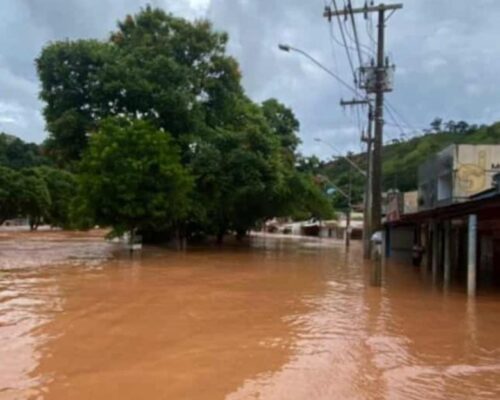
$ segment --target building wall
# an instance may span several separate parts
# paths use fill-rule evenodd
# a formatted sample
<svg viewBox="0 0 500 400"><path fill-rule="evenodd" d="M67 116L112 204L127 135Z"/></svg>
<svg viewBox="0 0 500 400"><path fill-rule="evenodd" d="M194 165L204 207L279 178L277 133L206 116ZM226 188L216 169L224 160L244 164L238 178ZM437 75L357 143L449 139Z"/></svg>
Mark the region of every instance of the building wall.
<svg viewBox="0 0 500 400"><path fill-rule="evenodd" d="M500 171L500 145L451 145L427 159L419 168L418 175L419 182L418 191L418 210L425 210L441 206L445 206L455 202L465 200L470 196L492 187L493 176Z"/></svg>
<svg viewBox="0 0 500 400"><path fill-rule="evenodd" d="M418 191L414 191L410 192L405 192L403 195L403 213L406 214L413 213L418 211Z"/></svg>
<svg viewBox="0 0 500 400"><path fill-rule="evenodd" d="M459 145L454 162L454 173L455 177L453 190L455 199L463 199L492 187L493 176L500 171L500 145Z"/></svg>

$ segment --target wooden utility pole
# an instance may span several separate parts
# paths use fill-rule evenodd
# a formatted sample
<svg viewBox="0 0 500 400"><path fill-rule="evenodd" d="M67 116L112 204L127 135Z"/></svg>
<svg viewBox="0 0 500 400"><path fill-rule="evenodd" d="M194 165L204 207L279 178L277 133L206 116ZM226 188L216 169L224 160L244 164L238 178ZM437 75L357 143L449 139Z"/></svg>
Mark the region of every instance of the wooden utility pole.
<svg viewBox="0 0 500 400"><path fill-rule="evenodd" d="M330 7L325 8L324 16L331 21L333 16L337 16L352 17L356 14L364 14L366 19L369 13L374 12L378 13L378 32L377 57L375 66L360 66L360 77L359 82L360 88L364 89L369 93L375 93L375 108L374 113L375 129L373 141L373 156L371 172L371 199L372 205L371 210L370 237L372 232L376 231L381 229L382 215L382 160L383 130L384 122L383 118L384 102L384 93L391 90L389 79L389 67L385 61L385 24L387 19L397 10L402 8L403 4L392 4L388 5L382 4L369 6L365 4L364 7L344 9L332 11ZM386 19L386 10L391 12Z"/></svg>

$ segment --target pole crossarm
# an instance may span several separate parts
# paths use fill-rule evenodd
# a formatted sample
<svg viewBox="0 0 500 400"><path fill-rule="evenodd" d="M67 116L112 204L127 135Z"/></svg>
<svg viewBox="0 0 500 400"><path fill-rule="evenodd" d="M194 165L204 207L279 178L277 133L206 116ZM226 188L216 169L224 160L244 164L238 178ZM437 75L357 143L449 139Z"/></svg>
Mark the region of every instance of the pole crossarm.
<svg viewBox="0 0 500 400"><path fill-rule="evenodd" d="M396 11L403 8L403 3L373 5L353 8L350 0L343 9L339 9L333 0L333 8L326 5L323 15L331 22L333 17L337 18L340 24L340 17L352 19L352 26L357 46L358 41L354 18L354 14L363 14L366 20L369 13L378 13L378 30L376 59L368 66L360 65L360 88L367 90L366 98L357 98L350 101L340 101L341 106L368 105L369 109L368 114L368 135L366 139L367 145L368 165L367 170L364 174L368 180L365 189L365 213L364 226L365 230L364 247L365 258L370 254L370 244L369 239L374 231L381 229L382 223L382 156L384 121L384 92L389 91L389 67L385 58L385 24L388 18ZM375 97L372 105L368 93L374 93Z"/></svg>
<svg viewBox="0 0 500 400"><path fill-rule="evenodd" d="M403 8L403 4L398 3L396 4L389 4L387 5L383 4L371 6L354 8L341 10L332 11L329 7L326 8L323 15L325 17L330 18L333 16L345 16L351 14L357 14L361 13L365 14L371 12L375 12L391 10L395 11Z"/></svg>
<svg viewBox="0 0 500 400"><path fill-rule="evenodd" d="M371 100L369 99L355 99L344 101L346 100L341 99L340 104L341 106L345 106L364 105L369 105L371 104Z"/></svg>

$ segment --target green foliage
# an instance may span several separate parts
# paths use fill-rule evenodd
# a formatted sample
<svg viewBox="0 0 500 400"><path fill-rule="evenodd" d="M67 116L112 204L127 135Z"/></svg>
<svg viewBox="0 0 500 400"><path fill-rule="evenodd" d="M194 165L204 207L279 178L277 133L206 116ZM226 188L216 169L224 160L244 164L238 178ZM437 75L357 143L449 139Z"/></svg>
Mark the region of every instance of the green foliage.
<svg viewBox="0 0 500 400"><path fill-rule="evenodd" d="M300 143L300 140L297 135L300 126L298 121L291 110L280 103L275 99L270 99L262 102L262 107L263 113L274 135L276 135L280 140L282 147L287 150L293 155L297 147Z"/></svg>
<svg viewBox="0 0 500 400"><path fill-rule="evenodd" d="M69 172L62 170L43 166L35 169L37 175L44 180L50 195L51 201L49 209L44 221L54 226L66 228L71 227L72 223L71 218L71 207L77 192L77 180L75 176Z"/></svg>
<svg viewBox="0 0 500 400"><path fill-rule="evenodd" d="M37 70L42 86L40 97L46 103L44 114L50 134L49 140L46 142L48 154L60 164L67 164L71 161L78 160L86 146L88 133L95 129L96 121L102 114L102 107L107 107L106 100L102 95L102 75L104 68L112 59L113 46L94 40L79 40L73 42L67 41L53 42L44 48L40 57L36 60Z"/></svg>
<svg viewBox="0 0 500 400"><path fill-rule="evenodd" d="M234 59L224 54L227 34L213 32L209 23L205 21L190 22L173 16L158 9L147 7L134 17L128 16L106 42L91 40L56 42L45 47L37 61L37 67L42 86L40 97L47 103L44 111L50 136L48 146L54 158L65 165L79 159L86 146L89 133L95 130L100 119L112 116L122 116L145 119L177 137L182 134L202 131L206 125L219 126L230 116L236 99L242 95L238 66Z"/></svg>
<svg viewBox="0 0 500 400"><path fill-rule="evenodd" d="M292 111L273 98L257 105L244 95L238 63L226 54L227 34L214 31L207 20L191 22L147 6L136 15L126 17L107 41L86 40L55 42L45 47L37 61L38 74L42 82L41 98L47 103L44 112L50 136L45 145L49 154L60 164L80 171L81 194L71 207L73 220L112 226L118 231L134 229L172 234L174 230L186 235L215 234L219 237L228 231L242 234L267 218L290 213L297 215L331 215L331 205L308 173L295 170L299 124Z"/></svg>
<svg viewBox="0 0 500 400"><path fill-rule="evenodd" d="M329 198L325 195L323 186L315 179L314 175L295 171L288 177L286 197L283 202L282 214L277 216L289 216L296 220L305 220L313 218L322 220L326 220L334 218L335 214L332 203Z"/></svg>
<svg viewBox="0 0 500 400"><path fill-rule="evenodd" d="M0 133L0 165L14 169L19 169L33 167L46 164L48 163L47 158L42 155L41 147L33 143L26 143L17 137L9 135L5 133Z"/></svg>
<svg viewBox="0 0 500 400"><path fill-rule="evenodd" d="M16 171L5 167L0 167L0 223L2 223L7 219L19 217L28 217L31 229L36 229L41 222L47 219L50 213L52 202L50 193L46 183L36 169L24 169L20 171Z"/></svg>
<svg viewBox="0 0 500 400"><path fill-rule="evenodd" d="M143 121L129 121L122 118L104 120L98 132L91 137L89 148L82 161L81 187L84 195L82 200L92 212L96 223L112 227L119 232L141 229L159 230L174 226L176 222L185 217L189 208L188 194L191 188L191 180L186 170L181 166L178 150L167 133L155 129L150 123Z"/></svg>
<svg viewBox="0 0 500 400"><path fill-rule="evenodd" d="M209 139L194 142L190 156L190 166L195 178L198 201L205 205L204 215L205 227L209 233L222 234L229 229L242 233L254 226L257 221L264 219L272 214L273 198L283 184L283 171L285 167L282 157L279 139L271 132L259 107L246 100L242 100L237 104L238 112L227 125L229 129L219 129L213 132Z"/></svg>
<svg viewBox="0 0 500 400"><path fill-rule="evenodd" d="M383 149L383 186L384 190L396 188L402 191L417 190L417 180L418 166L433 154L452 144L500 144L500 122L489 126L482 126L470 125L462 121L458 123L451 121L444 123L437 117L431 124L431 131L424 135L416 137L406 141L385 145ZM350 165L341 159L325 165L324 171L335 183L344 188L348 188ZM361 202L364 191L364 179L357 174L353 176L353 203ZM362 167L366 169L366 153L351 156L352 160ZM437 132L433 131L441 127L443 129L453 129ZM341 206L342 201L339 196L336 206Z"/></svg>
<svg viewBox="0 0 500 400"><path fill-rule="evenodd" d="M28 217L31 229L36 229L42 221L48 217L50 213L51 202L52 202L46 182L38 174L36 170L32 169L25 169L20 172L20 176L21 178L18 185L18 191L17 200L20 214Z"/></svg>
<svg viewBox="0 0 500 400"><path fill-rule="evenodd" d="M5 220L17 217L19 210L19 194L21 182L21 177L20 173L9 168L0 166L0 224L2 224Z"/></svg>

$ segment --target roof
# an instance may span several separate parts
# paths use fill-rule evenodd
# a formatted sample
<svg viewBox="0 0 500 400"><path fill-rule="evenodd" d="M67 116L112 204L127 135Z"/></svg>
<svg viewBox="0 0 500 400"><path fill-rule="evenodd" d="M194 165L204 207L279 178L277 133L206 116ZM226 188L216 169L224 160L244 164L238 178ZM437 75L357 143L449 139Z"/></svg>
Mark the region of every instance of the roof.
<svg viewBox="0 0 500 400"><path fill-rule="evenodd" d="M410 225L423 222L430 219L441 220L464 217L471 214L477 214L485 218L500 218L500 192L496 191L495 193L483 195L477 198L477 194L468 201L453 204L441 207L409 214L403 214L398 221L389 222L385 223L392 226L403 225Z"/></svg>

